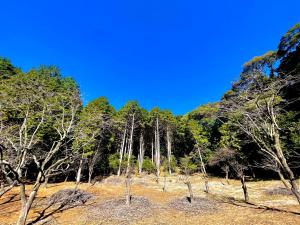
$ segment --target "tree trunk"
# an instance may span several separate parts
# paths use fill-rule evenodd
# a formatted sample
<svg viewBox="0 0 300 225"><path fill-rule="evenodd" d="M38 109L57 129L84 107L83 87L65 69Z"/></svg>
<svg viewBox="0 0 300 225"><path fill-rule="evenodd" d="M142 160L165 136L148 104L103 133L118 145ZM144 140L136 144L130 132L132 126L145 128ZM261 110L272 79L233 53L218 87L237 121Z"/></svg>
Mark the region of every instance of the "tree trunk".
<svg viewBox="0 0 300 225"><path fill-rule="evenodd" d="M21 183L20 186L20 192L21 202L22 204L20 213L19 218L17 222L17 225L25 225L26 223L27 217L30 210L33 202L41 185L41 180L42 174L40 173L39 172L36 183L34 185L30 194L28 198L26 198L25 189L25 184Z"/></svg>
<svg viewBox="0 0 300 225"><path fill-rule="evenodd" d="M166 192L166 188L167 178L165 174L164 179L163 193L164 192Z"/></svg>
<svg viewBox="0 0 300 225"><path fill-rule="evenodd" d="M225 178L228 185L229 185L229 178L228 180L229 174L229 166L225 166Z"/></svg>
<svg viewBox="0 0 300 225"><path fill-rule="evenodd" d="M209 193L209 186L207 176L205 179L205 192L208 193Z"/></svg>
<svg viewBox="0 0 300 225"><path fill-rule="evenodd" d="M242 174L241 179L242 187L244 195L244 199L247 204L249 201L249 197L247 188L245 180L245 176L243 175Z"/></svg>
<svg viewBox="0 0 300 225"><path fill-rule="evenodd" d="M151 146L151 159L153 165L154 163L154 150L153 141L152 139Z"/></svg>
<svg viewBox="0 0 300 225"><path fill-rule="evenodd" d="M81 173L83 165L83 158L81 157L80 161L79 166L76 177L76 183L75 190L77 190L81 180Z"/></svg>
<svg viewBox="0 0 300 225"><path fill-rule="evenodd" d="M277 172L277 174L278 174L280 179L284 185L286 189L290 190L291 188L287 181L285 179L283 175L279 169Z"/></svg>
<svg viewBox="0 0 300 225"><path fill-rule="evenodd" d="M140 143L139 154L138 158L139 166L139 174L143 173L142 172L142 168L144 159L144 146L143 135L141 132L140 139Z"/></svg>
<svg viewBox="0 0 300 225"><path fill-rule="evenodd" d="M159 179L160 175L160 142L159 127L159 121L157 116L156 123L156 131L155 133L156 144L155 148L156 147L155 151L156 153L156 161L157 175L157 179Z"/></svg>
<svg viewBox="0 0 300 225"><path fill-rule="evenodd" d="M88 184L91 184L92 175L93 171L92 173L89 169L88 180Z"/></svg>
<svg viewBox="0 0 300 225"><path fill-rule="evenodd" d="M48 183L49 179L49 178L50 177L46 176L43 186L45 187L43 188L47 188Z"/></svg>
<svg viewBox="0 0 300 225"><path fill-rule="evenodd" d="M130 161L132 153L133 137L134 128L135 118L135 114L133 113L132 119L131 130L129 143L128 156L127 165L126 174L130 173L129 172L130 166Z"/></svg>
<svg viewBox="0 0 300 225"><path fill-rule="evenodd" d="M200 160L201 166L201 171L203 174L205 182L205 192L208 193L209 193L209 190L208 179L205 167L202 156L200 148L198 146L198 152Z"/></svg>
<svg viewBox="0 0 300 225"><path fill-rule="evenodd" d="M279 159L281 163L281 167L283 171L287 175L291 185L291 190L297 199L297 200L300 205L300 194L297 182L296 181L294 174L290 168L287 162L285 157L284 157L280 142L279 135L279 133L278 132L274 132L274 141L275 145L274 146L276 150L277 156Z"/></svg>
<svg viewBox="0 0 300 225"><path fill-rule="evenodd" d="M186 181L186 184L188 188L189 193L189 197L190 203L193 203L194 199L192 188L191 183L189 180L187 183Z"/></svg>
<svg viewBox="0 0 300 225"><path fill-rule="evenodd" d="M117 174L117 176L120 176L121 172L121 168L123 156L124 152L125 144L127 129L126 127L124 130L124 131L122 143L120 151L119 164L119 168Z"/></svg>
<svg viewBox="0 0 300 225"><path fill-rule="evenodd" d="M168 164L169 174L172 175L171 166L171 157L172 153L171 146L171 136L170 134L171 132L168 124L167 129L167 134L166 132L167 138L167 148Z"/></svg>
<svg viewBox="0 0 300 225"><path fill-rule="evenodd" d="M94 171L94 167L100 154L100 143L98 143L96 150L95 150L93 155L92 158L89 159L88 164L88 183L90 184L92 180L92 178Z"/></svg>
<svg viewBox="0 0 300 225"><path fill-rule="evenodd" d="M131 196L130 191L131 193L130 186L130 174L128 174L126 175L125 184L125 196L126 204L128 207L131 203Z"/></svg>

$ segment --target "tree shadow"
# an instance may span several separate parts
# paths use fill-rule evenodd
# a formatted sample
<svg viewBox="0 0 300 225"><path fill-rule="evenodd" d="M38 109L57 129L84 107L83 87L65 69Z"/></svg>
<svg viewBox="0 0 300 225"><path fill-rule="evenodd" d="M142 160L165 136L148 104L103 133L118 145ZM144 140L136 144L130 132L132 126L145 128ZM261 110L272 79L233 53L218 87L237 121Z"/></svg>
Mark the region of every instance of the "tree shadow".
<svg viewBox="0 0 300 225"><path fill-rule="evenodd" d="M255 209L259 209L263 210L262 213L268 211L272 211L279 212L288 213L296 215L300 215L300 212L298 212L282 209L268 206L262 205L257 204L249 202L245 203L247 202L241 200L237 200L231 197L227 198L223 198L222 202L228 204L229 204L240 207Z"/></svg>
<svg viewBox="0 0 300 225"><path fill-rule="evenodd" d="M5 201L0 203L0 205L4 205L5 204L15 202L20 200L15 198L19 195L17 194L13 194L11 195L8 197L7 196Z"/></svg>
<svg viewBox="0 0 300 225"><path fill-rule="evenodd" d="M66 210L80 206L79 204L75 205L61 204L57 207L54 209L48 212L46 211L57 204L51 203L52 204L48 204L45 208L40 211L38 211L34 212L40 214L33 220L28 223L28 225L32 225L36 224L36 223L46 219L53 215L57 213L60 213Z"/></svg>

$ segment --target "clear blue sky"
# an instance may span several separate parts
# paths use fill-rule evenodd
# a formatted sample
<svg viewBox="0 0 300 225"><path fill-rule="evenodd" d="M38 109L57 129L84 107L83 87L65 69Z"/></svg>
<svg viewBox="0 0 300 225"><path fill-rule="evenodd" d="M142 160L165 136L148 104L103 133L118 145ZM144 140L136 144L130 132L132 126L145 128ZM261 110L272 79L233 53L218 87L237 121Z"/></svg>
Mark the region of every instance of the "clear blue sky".
<svg viewBox="0 0 300 225"><path fill-rule="evenodd" d="M222 95L238 77L242 64L254 56L276 48L280 38L291 26L300 21L300 0L246 0L224 1L154 0L146 1L140 0L132 1L128 0L118 1L111 0L97 1L29 0L31 1L2 0L0 8L0 55L9 58L16 65L25 70L43 64L54 64L60 67L63 74L73 76L79 84L82 92L82 97L85 103L99 96L106 96L117 109L129 100L138 100L141 105L147 109L157 106L171 110L176 114L183 114L204 103L218 101Z"/></svg>

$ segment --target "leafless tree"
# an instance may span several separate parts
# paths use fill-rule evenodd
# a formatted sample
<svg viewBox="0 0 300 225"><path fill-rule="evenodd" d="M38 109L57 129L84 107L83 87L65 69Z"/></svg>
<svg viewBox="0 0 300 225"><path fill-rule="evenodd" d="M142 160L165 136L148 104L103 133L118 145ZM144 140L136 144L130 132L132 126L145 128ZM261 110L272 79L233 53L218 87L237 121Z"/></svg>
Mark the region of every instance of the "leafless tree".
<svg viewBox="0 0 300 225"><path fill-rule="evenodd" d="M264 155L264 157L261 161L257 162L256 161L254 166L260 168L267 170L269 170L273 171L277 173L284 186L289 190L291 189L291 186L286 179L285 179L283 174L282 173L280 166L277 161L276 161L271 157L268 155Z"/></svg>
<svg viewBox="0 0 300 225"><path fill-rule="evenodd" d="M281 138L281 129L278 119L279 115L284 112L284 106L288 104L281 96L281 91L288 86L299 82L299 77L285 74L275 79L269 80L267 82L262 79L260 74L254 74L249 78L248 85L252 88L246 88L244 83L239 85L236 96L227 99L222 104L221 109L228 114L232 122L258 145L261 152L269 157L279 165L282 172L290 182L291 186L291 190L300 204L300 194L295 176L288 163L283 150Z"/></svg>
<svg viewBox="0 0 300 225"><path fill-rule="evenodd" d="M161 159L160 148L160 134L159 123L159 119L157 115L155 126L155 163L157 171L156 175L157 177L157 181L159 180L160 174L160 165L161 161L160 157Z"/></svg>
<svg viewBox="0 0 300 225"><path fill-rule="evenodd" d="M232 160L230 163L231 168L233 169L239 179L240 179L242 186L244 197L245 202L248 203L249 201L249 197L247 185L246 183L244 171L247 169L247 166L243 165L242 163L237 160Z"/></svg>
<svg viewBox="0 0 300 225"><path fill-rule="evenodd" d="M144 157L145 153L145 149L144 142L143 134L141 131L139 142L139 147L140 145L139 149L138 160L139 170L139 174L143 173L142 172Z"/></svg>
<svg viewBox="0 0 300 225"><path fill-rule="evenodd" d="M10 173L12 178L19 186L19 192L21 200L21 206L20 215L17 224L22 225L26 223L28 213L40 187L45 178L52 176L59 170L63 170L70 156L69 154L64 155L63 152L68 144L70 139L70 135L75 125L77 112L81 104L78 92L65 93L68 97L61 93L54 93L48 92L47 87L35 80L30 80L31 84L30 88L23 87L9 86L4 94L13 93L15 88L19 88L24 91L22 100L15 96L1 100L1 105L4 110L16 110L19 114L19 119L16 123L10 120L2 119L1 137L0 141L3 147L1 150L0 166ZM26 171L29 163L34 163L38 171L32 187L27 198L26 191ZM50 127L56 132L56 139L51 140L50 145L45 145L40 137L42 130L45 126Z"/></svg>
<svg viewBox="0 0 300 225"><path fill-rule="evenodd" d="M234 160L236 152L232 149L223 147L224 148L217 149L217 150L213 156L209 159L209 165L212 166L219 166L225 173L225 177L227 184L229 184L229 180L228 180L230 169L230 163L233 159Z"/></svg>

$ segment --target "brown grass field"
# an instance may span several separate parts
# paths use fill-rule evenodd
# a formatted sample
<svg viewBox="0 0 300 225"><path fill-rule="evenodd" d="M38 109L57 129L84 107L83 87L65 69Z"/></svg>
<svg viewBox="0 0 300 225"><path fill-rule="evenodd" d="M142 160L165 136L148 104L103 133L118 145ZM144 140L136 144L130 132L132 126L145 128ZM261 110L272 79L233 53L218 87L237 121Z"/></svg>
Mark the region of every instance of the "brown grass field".
<svg viewBox="0 0 300 225"><path fill-rule="evenodd" d="M101 212L101 205L107 201L124 197L124 181L120 178L110 177L99 183L92 185L82 183L79 188L93 195L93 198L88 201L84 204L75 207L58 209L55 205L46 209L47 205L47 198L61 189L72 188L75 186L73 182L69 182L53 184L49 184L47 188L42 187L39 192L29 216L28 222L33 221L40 215L41 220L32 224L56 224L77 225L84 224L88 225L99 224L150 224L171 225L216 224L263 225L288 224L293 225L300 224L300 207L292 195L269 195L265 191L275 188L282 187L281 181L266 181L248 182L249 193L251 204L247 204L243 203L243 195L240 182L236 180L230 180L230 185L226 184L224 179L216 178L210 179L210 194L204 193L204 183L200 175L195 175L191 178L195 197L200 197L207 198L213 201L217 204L217 209L205 212L190 213L171 208L168 203L174 199L184 197L188 194L186 186L174 176L167 178L167 191L163 193L163 178L156 184L154 176L134 177L132 181L131 194L135 197L140 196L149 200L154 205L149 209L149 213L138 217L133 217L129 219L119 219L109 216L103 216L103 212ZM14 224L18 216L20 205L17 187L0 199L0 224Z"/></svg>

